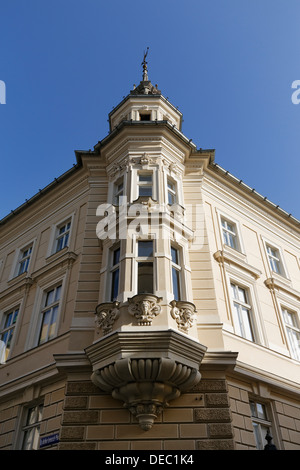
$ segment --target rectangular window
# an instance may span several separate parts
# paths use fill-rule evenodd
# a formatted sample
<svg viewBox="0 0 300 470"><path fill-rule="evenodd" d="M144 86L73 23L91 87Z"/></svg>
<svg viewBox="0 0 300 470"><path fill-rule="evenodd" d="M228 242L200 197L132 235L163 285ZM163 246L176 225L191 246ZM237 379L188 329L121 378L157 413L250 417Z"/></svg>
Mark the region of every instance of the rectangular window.
<svg viewBox="0 0 300 470"><path fill-rule="evenodd" d="M171 246L171 250L172 270L172 279L173 291L174 299L177 300L181 300L181 269L179 256L180 256L179 250Z"/></svg>
<svg viewBox="0 0 300 470"><path fill-rule="evenodd" d="M286 309L287 308L282 308L283 319L284 321L285 327L287 334L291 355L295 359L300 360L300 329L298 315L297 313Z"/></svg>
<svg viewBox="0 0 300 470"><path fill-rule="evenodd" d="M143 196L152 197L153 191L153 177L152 173L139 173L138 176L138 187L139 191L138 196Z"/></svg>
<svg viewBox="0 0 300 470"><path fill-rule="evenodd" d="M56 241L55 246L55 252L57 252L68 246L70 232L71 226L71 221L69 221L57 227Z"/></svg>
<svg viewBox="0 0 300 470"><path fill-rule="evenodd" d="M22 430L24 434L22 446L22 450L37 450L39 447L40 428L40 424L42 419L43 405L39 404L28 409L25 425L24 425Z"/></svg>
<svg viewBox="0 0 300 470"><path fill-rule="evenodd" d="M176 187L176 183L174 182L169 178L168 177L167 181L168 203L170 205L174 204L177 202Z"/></svg>
<svg viewBox="0 0 300 470"><path fill-rule="evenodd" d="M0 345L0 363L4 363L8 358L11 351L12 341L13 336L19 312L19 309L17 308L5 314L3 323L2 328L0 332L0 339L2 342Z"/></svg>
<svg viewBox="0 0 300 470"><path fill-rule="evenodd" d="M58 315L59 306L61 291L62 286L60 285L47 292L46 293L44 304L41 314L41 323L38 344L42 344L48 341L53 338L56 334Z"/></svg>
<svg viewBox="0 0 300 470"><path fill-rule="evenodd" d="M268 431L271 427L271 423L268 418L267 413L266 407L264 404L256 402L250 402L251 415L257 449L263 450L267 442L265 438Z"/></svg>
<svg viewBox="0 0 300 470"><path fill-rule="evenodd" d="M120 204L119 198L124 195L124 185L123 178L121 178L117 180L114 185L114 191L113 204L118 205Z"/></svg>
<svg viewBox="0 0 300 470"><path fill-rule="evenodd" d="M146 241L138 241L138 290L138 294L149 293L153 293L154 289L153 252L153 240L148 240Z"/></svg>
<svg viewBox="0 0 300 470"><path fill-rule="evenodd" d="M252 314L252 310L251 306L249 302L249 295L248 290L236 284L231 283L231 292L234 310L233 312L234 316L235 325L236 333L241 336L251 341L255 340L254 336L254 332Z"/></svg>
<svg viewBox="0 0 300 470"><path fill-rule="evenodd" d="M279 250L269 245L266 245L268 258L270 264L271 270L279 274L284 275L284 272L281 258Z"/></svg>
<svg viewBox="0 0 300 470"><path fill-rule="evenodd" d="M119 291L119 275L120 269L119 265L120 261L120 248L118 247L112 251L112 258L111 279L111 289L110 300L114 302L117 298Z"/></svg>
<svg viewBox="0 0 300 470"><path fill-rule="evenodd" d="M17 275L20 275L28 271L28 268L32 251L32 245L24 249L23 249L20 251L19 260L17 271Z"/></svg>
<svg viewBox="0 0 300 470"><path fill-rule="evenodd" d="M228 220L222 217L221 220L222 227L223 241L225 245L227 245L236 250L240 250L240 246L238 238L237 227L235 223Z"/></svg>

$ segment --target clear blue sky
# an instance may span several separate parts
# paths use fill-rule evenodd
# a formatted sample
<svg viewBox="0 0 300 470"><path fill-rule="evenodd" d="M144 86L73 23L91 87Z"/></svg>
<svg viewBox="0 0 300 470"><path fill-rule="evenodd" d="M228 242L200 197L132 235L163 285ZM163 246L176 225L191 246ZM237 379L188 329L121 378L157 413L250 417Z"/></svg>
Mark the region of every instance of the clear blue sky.
<svg viewBox="0 0 300 470"><path fill-rule="evenodd" d="M155 2L116 0L1 0L0 5L0 79L6 83L6 104L0 106L0 149L1 167L0 190L0 219L6 215L75 164L74 149L90 149L108 134L107 115L142 78L141 63L144 49L150 47L148 58L149 77L184 115L183 133L199 147L216 149L216 162L285 210L300 220L300 162L300 106L292 103L292 82L300 79L300 0L162 0Z"/></svg>

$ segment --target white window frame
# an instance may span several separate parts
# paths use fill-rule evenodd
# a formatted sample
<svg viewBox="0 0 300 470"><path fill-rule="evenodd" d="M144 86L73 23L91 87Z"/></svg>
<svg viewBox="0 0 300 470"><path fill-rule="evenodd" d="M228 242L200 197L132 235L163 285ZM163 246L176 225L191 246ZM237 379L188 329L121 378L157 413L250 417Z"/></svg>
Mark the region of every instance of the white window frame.
<svg viewBox="0 0 300 470"><path fill-rule="evenodd" d="M21 430L18 448L24 450L38 450L40 443L40 426L42 422L43 418L44 403L41 401L37 402L31 403L24 407L22 415L23 415ZM32 430L34 431L34 440L30 442L30 447L24 447L26 434L28 432ZM32 423L28 423L30 410L34 410L34 414L36 415L36 418L39 418L41 414L41 419L35 419Z"/></svg>
<svg viewBox="0 0 300 470"><path fill-rule="evenodd" d="M292 359L300 361L300 320L299 311L295 308L291 307L285 303L281 302L280 307L281 311L281 315L284 328L288 347L289 353ZM292 325L286 321L285 312L290 314L295 318L295 323ZM298 337L298 348L291 339L290 332L294 332Z"/></svg>
<svg viewBox="0 0 300 470"><path fill-rule="evenodd" d="M158 166L151 166L147 164L147 165L140 166L135 168L132 168L131 173L131 190L130 203L135 201L140 197L139 190L139 174L152 175L152 196L151 196L154 201L158 200L158 181L157 183L158 173L157 175Z"/></svg>
<svg viewBox="0 0 300 470"><path fill-rule="evenodd" d="M263 450L268 441L265 438L268 428L273 438L272 427L272 422L269 416L270 412L269 408L266 403L259 400L254 399L250 399L249 402L251 413L251 418L256 445L257 450ZM259 411L260 406L263 412ZM253 410L255 413L257 414L253 414Z"/></svg>
<svg viewBox="0 0 300 470"><path fill-rule="evenodd" d="M0 327L0 364L5 362L6 360L10 359L14 346L16 339L16 333L18 330L18 320L20 317L21 308L21 304L19 303L11 307L5 308L1 314L0 319L1 320ZM7 343L3 339L2 335L3 335L9 331L12 331L12 338L10 348L7 357L5 357L6 353L6 349ZM18 311L16 321L10 325L5 327L6 321L10 313L14 314Z"/></svg>
<svg viewBox="0 0 300 470"><path fill-rule="evenodd" d="M171 206L175 204L178 204L178 185L177 181L173 178L171 176L167 175L166 184L166 198L167 204ZM171 196L174 200L171 202L169 202L169 196ZM169 185L170 184L174 186L174 189L170 188Z"/></svg>
<svg viewBox="0 0 300 470"><path fill-rule="evenodd" d="M57 336L58 324L59 318L59 314L61 309L62 291L62 283L57 283L53 287L46 290L44 292L42 304L40 310L40 315L38 325L37 346L41 346ZM56 317L54 333L49 337L50 325L53 323L49 323L47 330L46 340L40 343L40 339L42 331L42 327L44 323L44 316L46 312L50 311L51 318L52 320L53 312L56 307L57 307L56 313ZM57 292L58 287L60 290L60 294L59 299L53 301L52 303L46 304L46 301L50 292L54 292L54 296Z"/></svg>
<svg viewBox="0 0 300 470"><path fill-rule="evenodd" d="M265 250L269 268L272 274L278 275L280 276L288 279L288 275L283 255L282 250L278 245L268 240L264 239ZM278 271L273 269L271 264L270 257L272 260L275 259L278 261L279 265L279 273ZM278 257L277 257L273 255L273 256L269 253L268 248L275 250L278 254Z"/></svg>
<svg viewBox="0 0 300 470"><path fill-rule="evenodd" d="M52 225L47 255L46 257L48 257L52 255L60 252L61 250L56 251L57 240L59 233L60 228L69 222L71 223L70 227L68 241L67 245L63 248L67 248L69 249L71 244L71 240L74 224L74 213L70 215L66 217L65 217L56 223Z"/></svg>
<svg viewBox="0 0 300 470"><path fill-rule="evenodd" d="M171 270L171 281L173 297L175 300L179 300L179 301L184 299L184 293L183 272L183 268L182 249L177 245L172 242L170 244ZM173 273L175 270L178 275L178 284L179 294L178 298L175 298L174 286L173 277ZM176 250L177 259L177 263L173 261L172 253L172 249Z"/></svg>
<svg viewBox="0 0 300 470"><path fill-rule="evenodd" d="M138 238L136 239L135 250L135 271L136 275L134 276L135 278L135 291L137 295L138 293L139 267L139 263L152 263L153 271L153 277L152 282L153 288L153 292L149 292L155 295L156 289L156 255L155 257L156 249L156 242L155 238ZM152 257L142 257L138 256L138 246L139 242L152 242L153 251L152 252Z"/></svg>
<svg viewBox="0 0 300 470"><path fill-rule="evenodd" d="M124 175L119 177L113 182L113 190L112 199L112 203L117 206L122 204L122 199L125 195L125 179ZM118 189L121 184L122 184L122 190Z"/></svg>
<svg viewBox="0 0 300 470"><path fill-rule="evenodd" d="M240 222L233 217L232 217L225 213L221 211L217 210L221 240L222 246L226 249L231 249L238 253L245 254L245 252L243 242L240 225ZM225 243L224 236L224 229L223 225L222 220L227 221L225 222L233 224L236 230L235 235L236 243L236 247L232 246L229 244Z"/></svg>
<svg viewBox="0 0 300 470"><path fill-rule="evenodd" d="M121 266L120 261L121 263L121 248L120 243L109 248L109 301L113 302L114 301L118 300L119 295L120 291L120 282ZM114 287L113 285L114 279L114 274L117 270L118 272L118 290L117 294L115 298L114 299L112 295ZM119 250L119 259L117 263L114 263L114 255L117 250Z"/></svg>
<svg viewBox="0 0 300 470"><path fill-rule="evenodd" d="M16 277L20 276L26 272L27 273L28 273L31 267L34 251L36 241L36 237L16 250L15 255L10 274L9 279L10 280ZM22 253L27 250L30 246L32 248L28 263L27 270L22 273L19 274L19 268L22 257Z"/></svg>
<svg viewBox="0 0 300 470"><path fill-rule="evenodd" d="M257 336L255 324L255 315L253 309L252 299L249 287L242 283L231 279L229 287L230 291L230 295L234 328L235 334L253 343L257 343ZM232 285L236 286L235 287L235 291L237 291L237 288L242 289L245 294L246 298L246 302L240 300L232 295ZM251 330L252 338L248 337L247 332L247 325L243 318L243 309L247 310L249 317L249 329ZM238 309L234 308L237 304Z"/></svg>
<svg viewBox="0 0 300 470"><path fill-rule="evenodd" d="M31 322L29 328L28 335L25 346L25 350L28 350L34 347L41 346L46 343L39 345L39 339L40 331L42 320L42 313L47 293L55 287L61 285L61 293L57 315L57 321L55 334L53 338L57 337L58 331L60 326L61 318L61 314L65 301L64 297L65 293L65 280L66 274L58 278L49 280L45 281L37 287L36 297L34 303L34 308L32 313Z"/></svg>

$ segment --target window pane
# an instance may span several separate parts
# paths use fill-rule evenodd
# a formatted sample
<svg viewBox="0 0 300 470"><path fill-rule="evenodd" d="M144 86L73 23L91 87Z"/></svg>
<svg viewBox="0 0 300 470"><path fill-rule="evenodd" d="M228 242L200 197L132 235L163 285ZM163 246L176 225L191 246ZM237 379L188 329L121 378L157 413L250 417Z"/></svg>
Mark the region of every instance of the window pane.
<svg viewBox="0 0 300 470"><path fill-rule="evenodd" d="M115 250L114 249L113 256L113 266L119 263L120 257L120 248L119 248Z"/></svg>
<svg viewBox="0 0 300 470"><path fill-rule="evenodd" d="M151 262L139 262L138 265L138 294L147 293L153 293L153 263Z"/></svg>
<svg viewBox="0 0 300 470"><path fill-rule="evenodd" d="M112 272L112 276L111 293L111 301L113 301L117 299L119 286L119 269L117 269Z"/></svg>
<svg viewBox="0 0 300 470"><path fill-rule="evenodd" d="M153 241L151 240L149 241L139 241L138 244L138 257L152 257L153 255Z"/></svg>
<svg viewBox="0 0 300 470"><path fill-rule="evenodd" d="M148 174L150 175L144 175L140 174L139 177L139 182L143 182L152 183L152 175Z"/></svg>
<svg viewBox="0 0 300 470"><path fill-rule="evenodd" d="M152 187L144 186L140 186L139 189L139 196L143 196L152 197Z"/></svg>
<svg viewBox="0 0 300 470"><path fill-rule="evenodd" d="M47 338L48 340L54 337L56 328L57 314L58 310L58 306L54 306L51 313L51 318L49 327L48 338Z"/></svg>
<svg viewBox="0 0 300 470"><path fill-rule="evenodd" d="M298 332L289 328L287 330L291 348L292 355L294 358L299 360L300 358L300 332Z"/></svg>
<svg viewBox="0 0 300 470"><path fill-rule="evenodd" d="M55 298L54 300L55 302L59 300L60 299L61 291L61 287L63 286L58 286L55 290Z"/></svg>
<svg viewBox="0 0 300 470"><path fill-rule="evenodd" d="M53 303L54 299L54 289L50 291L47 294L46 299L45 306L47 306Z"/></svg>
<svg viewBox="0 0 300 470"><path fill-rule="evenodd" d="M51 310L47 310L43 315L42 324L40 334L39 344L43 343L43 342L47 341L47 335L50 322L50 320Z"/></svg>
<svg viewBox="0 0 300 470"><path fill-rule="evenodd" d="M180 300L180 275L179 271L174 268L172 268L172 273L173 289L174 299L176 300Z"/></svg>
<svg viewBox="0 0 300 470"><path fill-rule="evenodd" d="M179 264L178 259L178 250L173 247L171 247L171 254L172 262L178 265Z"/></svg>

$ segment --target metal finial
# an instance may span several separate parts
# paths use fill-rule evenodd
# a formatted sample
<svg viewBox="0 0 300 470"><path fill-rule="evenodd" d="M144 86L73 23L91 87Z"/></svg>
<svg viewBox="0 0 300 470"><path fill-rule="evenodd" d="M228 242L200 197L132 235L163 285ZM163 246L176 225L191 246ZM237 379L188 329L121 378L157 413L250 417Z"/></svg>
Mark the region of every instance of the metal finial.
<svg viewBox="0 0 300 470"><path fill-rule="evenodd" d="M265 438L267 440L267 444L265 445L264 450L277 450L276 446L273 444L272 443L272 439L273 439L270 433L270 431L268 427L267 432Z"/></svg>
<svg viewBox="0 0 300 470"><path fill-rule="evenodd" d="M145 52L144 50L144 55L142 64L141 64L143 67L143 81L148 81L148 72L146 58L148 54L149 48L148 46Z"/></svg>

